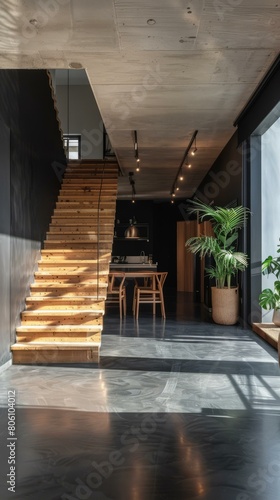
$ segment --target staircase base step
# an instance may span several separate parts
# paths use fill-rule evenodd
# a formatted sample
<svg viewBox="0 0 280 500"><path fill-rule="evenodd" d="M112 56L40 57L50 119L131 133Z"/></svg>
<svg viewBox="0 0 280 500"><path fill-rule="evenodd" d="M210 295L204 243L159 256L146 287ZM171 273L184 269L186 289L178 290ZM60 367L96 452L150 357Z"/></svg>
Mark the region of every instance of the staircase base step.
<svg viewBox="0 0 280 500"><path fill-rule="evenodd" d="M13 364L57 364L64 363L62 364L71 363L98 363L99 359L100 342L91 342L86 343L76 342L67 343L63 342L54 344L39 342L41 343L17 343L12 345L11 349L13 353Z"/></svg>

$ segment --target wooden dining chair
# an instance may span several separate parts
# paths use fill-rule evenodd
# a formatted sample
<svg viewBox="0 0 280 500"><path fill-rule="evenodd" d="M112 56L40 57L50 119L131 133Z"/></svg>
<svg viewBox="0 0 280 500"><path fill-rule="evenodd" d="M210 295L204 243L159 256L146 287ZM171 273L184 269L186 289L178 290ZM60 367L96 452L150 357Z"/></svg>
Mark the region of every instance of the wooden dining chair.
<svg viewBox="0 0 280 500"><path fill-rule="evenodd" d="M163 288L168 272L156 272L151 274L151 277L149 283L143 286L138 283L135 285L134 294L135 299L134 310L134 315L137 320L139 316L139 305L144 303L153 304L153 315L157 314L156 313L156 304L160 304L162 317L165 319L166 318L164 301Z"/></svg>
<svg viewBox="0 0 280 500"><path fill-rule="evenodd" d="M111 272L108 276L108 286L106 303L110 304L114 303L118 303L119 305L120 318L126 315L126 296L125 277L125 273L119 272Z"/></svg>

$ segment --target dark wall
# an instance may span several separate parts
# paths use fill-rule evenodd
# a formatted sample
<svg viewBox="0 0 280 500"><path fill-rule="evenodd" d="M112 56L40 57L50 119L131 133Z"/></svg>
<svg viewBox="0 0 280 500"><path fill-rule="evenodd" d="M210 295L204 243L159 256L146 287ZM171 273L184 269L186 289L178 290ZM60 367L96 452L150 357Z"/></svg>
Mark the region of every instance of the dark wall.
<svg viewBox="0 0 280 500"><path fill-rule="evenodd" d="M10 280L10 318L9 325L5 325L2 340L0 366L10 359L9 346L15 339L15 326L19 323L20 313L24 306L24 301L31 281L42 242L45 236L58 193L60 181L57 175L57 163L65 164L65 158L47 73L39 70L0 70L0 116L1 138L5 137L6 149L1 147L1 177L5 182L5 188L9 193L9 203L2 195L0 199L0 211L6 215L0 219L0 228L1 236L5 241L5 245L1 247L1 254L5 255L9 246L10 264L6 266L5 280ZM5 306L1 303L0 308L2 318ZM6 223L10 217L10 224ZM5 151L8 147L9 154Z"/></svg>
<svg viewBox="0 0 280 500"><path fill-rule="evenodd" d="M117 201L116 212L116 219L121 225L124 233L125 228L129 226L129 220L135 218L137 223L147 223L149 226L149 241L128 239L124 240L120 239L114 239L112 255L118 256L139 255L141 251L145 251L145 255L153 254L153 232L154 224L153 201L138 201L133 205L131 201L123 200L125 201ZM118 235L122 233L119 227L115 226Z"/></svg>
<svg viewBox="0 0 280 500"><path fill-rule="evenodd" d="M237 133L236 131L222 151L203 180L195 194L200 200L208 204L212 202L218 206L225 206L235 201L240 205L242 202L242 156L241 151L237 146Z"/></svg>
<svg viewBox="0 0 280 500"><path fill-rule="evenodd" d="M139 255L143 249L146 255L153 254L153 262L158 262L158 271L168 271L168 277L165 285L175 289L177 285L176 281L177 251L176 247L177 235L177 221L183 220L182 213L179 207L183 203L179 201L173 204L169 202L137 201L134 205L129 201L117 201L116 218L121 223L127 223L129 226L129 219L135 218L138 223L149 223L149 242L133 240L114 240L113 255L120 255L124 256L131 255Z"/></svg>

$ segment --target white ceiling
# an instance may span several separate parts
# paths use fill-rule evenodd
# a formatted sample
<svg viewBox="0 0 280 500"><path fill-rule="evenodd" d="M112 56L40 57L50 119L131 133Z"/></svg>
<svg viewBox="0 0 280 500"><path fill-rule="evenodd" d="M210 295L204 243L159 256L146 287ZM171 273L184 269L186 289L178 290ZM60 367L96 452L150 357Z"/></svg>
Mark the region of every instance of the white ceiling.
<svg viewBox="0 0 280 500"><path fill-rule="evenodd" d="M186 174L179 196L190 197L234 131L233 122L278 54L280 46L280 2L268 0L54 0L50 2L27 0L21 2L14 0L0 0L0 68L69 68L70 63L77 63L85 68L103 119L121 167L126 175L135 169L133 130L137 130L141 170L135 177L136 195L142 198L168 198L177 171L194 130L198 129L197 142L198 152ZM127 176L119 182L119 197L129 197L131 193ZM148 19L153 19L156 24L147 24Z"/></svg>

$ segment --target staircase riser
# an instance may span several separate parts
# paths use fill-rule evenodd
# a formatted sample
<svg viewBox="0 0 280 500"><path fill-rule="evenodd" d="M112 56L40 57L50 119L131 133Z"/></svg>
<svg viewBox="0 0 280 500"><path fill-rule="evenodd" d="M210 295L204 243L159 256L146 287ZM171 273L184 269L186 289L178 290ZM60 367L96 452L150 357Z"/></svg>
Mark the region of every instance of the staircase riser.
<svg viewBox="0 0 280 500"><path fill-rule="evenodd" d="M67 217L58 217L54 218L53 216L50 226L54 228L54 230L58 230L53 226L57 226L61 227L65 225L66 226L77 226L82 228L85 226L90 228L97 229L98 227L98 222L96 218L94 221L92 217L84 217L80 218L72 217L71 218ZM110 230L114 228L114 223L108 220L108 222L103 224L100 220L99 227L99 231L104 230Z"/></svg>
<svg viewBox="0 0 280 500"><path fill-rule="evenodd" d="M114 217L115 210L110 208L102 208L102 206L99 210L96 206L95 208L58 208L54 209L54 216L58 216L59 215L64 216L69 215L67 216L89 217L93 215L98 215L98 213L100 217L106 216L111 218L112 216Z"/></svg>
<svg viewBox="0 0 280 500"><path fill-rule="evenodd" d="M82 170L76 169L74 170L66 170L64 174L63 181L64 182L68 181L69 180L76 181L80 182L80 180L84 180L93 179L99 182L101 181L105 182L106 181L111 183L114 184L118 182L118 175L116 172L112 173L105 174L102 170L96 171L88 169L84 169L84 171Z"/></svg>
<svg viewBox="0 0 280 500"><path fill-rule="evenodd" d="M106 189L117 190L118 179L112 179L108 176L103 178L100 176L93 176L86 173L80 176L76 175L72 177L72 176L65 174L61 187L61 189L66 189L70 186L84 189L85 191L89 192L89 188L93 188L98 191L102 192L103 188Z"/></svg>
<svg viewBox="0 0 280 500"><path fill-rule="evenodd" d="M74 196L74 197L78 196L85 197L85 199L90 198L93 196L97 199L108 201L112 201L112 197L116 197L117 187L110 188L112 187L102 186L102 190L100 192L100 186L96 187L92 186L88 186L86 189L84 186L71 186L71 184L66 185L68 186L63 186L59 191L59 196L63 197Z"/></svg>
<svg viewBox="0 0 280 500"><path fill-rule="evenodd" d="M30 297L38 297L53 298L57 298L62 296L71 298L76 297L88 297L92 296L97 295L97 289L87 290L70 290L52 289L46 288L45 290L40 288L41 289L35 289L30 291ZM100 290L98 295L102 300L106 298L106 291Z"/></svg>
<svg viewBox="0 0 280 500"><path fill-rule="evenodd" d="M79 304L81 305L75 304L71 304L69 299L69 304L65 303L65 302L61 305L56 304L46 299L46 302L42 304L38 304L38 302L31 303L27 303L26 308L27 311L41 311L48 310L52 309L54 312L62 310L65 311L76 311L78 312L84 310L84 309L91 310L94 312L96 311L96 314L105 307L104 301L97 302L93 304L87 304L86 302Z"/></svg>
<svg viewBox="0 0 280 500"><path fill-rule="evenodd" d="M80 193L60 195L58 197L58 202L65 202L63 203L70 202L98 202L100 196L100 201L103 202L107 202L105 203L111 202L112 204L112 194L110 194L104 195L101 191L101 196L98 192L96 193L89 193L91 192L83 194Z"/></svg>
<svg viewBox="0 0 280 500"><path fill-rule="evenodd" d="M44 245L45 249L93 249L91 250L97 249L97 242L95 242L77 243L68 241L64 242L63 243L58 240L54 241L50 241L46 240ZM99 242L100 249L103 250L107 249L105 250L111 251L112 245L111 243L105 242Z"/></svg>
<svg viewBox="0 0 280 500"><path fill-rule="evenodd" d="M108 275L109 268L108 264L98 264L94 263L83 265L83 263L76 265L71 264L67 265L64 263L58 263L56 260L56 264L49 262L39 262L38 266L39 272L46 272L55 274L64 273L64 274L68 272L73 273L91 272L96 275Z"/></svg>
<svg viewBox="0 0 280 500"><path fill-rule="evenodd" d="M99 363L99 347L91 348L87 348L86 345L84 350L78 350L73 347L73 350L65 350L61 349L53 350L48 350L47 347L43 350L30 350L13 351L13 364L41 364L80 363Z"/></svg>
<svg viewBox="0 0 280 500"><path fill-rule="evenodd" d="M85 225L76 225L72 223L67 225L59 224L51 224L49 228L49 234L60 234L64 233L81 234L89 232L98 235L108 234L112 235L114 228L113 224L105 226L101 226L98 228L97 224Z"/></svg>
<svg viewBox="0 0 280 500"><path fill-rule="evenodd" d="M109 203L101 203L99 204L93 201L87 201L89 202L83 201L84 202L67 201L69 202L65 202L57 203L55 207L57 211L58 210L97 210L95 211L102 210L113 210L115 213L115 209L113 204L108 202Z"/></svg>
<svg viewBox="0 0 280 500"><path fill-rule="evenodd" d="M111 255L108 250L100 251L99 256L96 249L85 250L85 249L72 250L66 249L54 249L50 250L42 250L41 253L42 259L56 259L59 255L59 260L63 259L64 260L74 260L78 259L85 260L96 259L98 255L102 263L106 263L110 262Z"/></svg>
<svg viewBox="0 0 280 500"><path fill-rule="evenodd" d="M62 232L59 234L53 234L51 233L47 234L47 241L59 241L63 240L68 241L78 241L82 240L83 241L87 240L90 242L96 242L99 240L109 242L113 241L112 240L112 234L108 235L104 234L97 236L99 235L93 234L82 234L78 235L74 234L66 234Z"/></svg>
<svg viewBox="0 0 280 500"><path fill-rule="evenodd" d="M49 287L51 288L56 287L60 287L66 289L70 287L74 287L78 283L80 288L84 286L88 288L93 288L98 286L101 288L107 288L107 277L101 275L98 279L94 277L85 277L83 273L80 275L61 275L61 277L58 275L36 275L35 281L31 284L31 288L36 287Z"/></svg>
<svg viewBox="0 0 280 500"><path fill-rule="evenodd" d="M88 334L84 333L79 334L75 333L70 333L66 335L60 335L56 333L49 333L48 335L39 333L29 334L21 334L17 335L17 341L20 342L62 342L101 342L101 332L97 332L93 334L89 333Z"/></svg>
<svg viewBox="0 0 280 500"><path fill-rule="evenodd" d="M85 326L96 325L102 325L102 322L96 318L90 319L85 319L87 318L82 319L76 318L61 318L61 319L56 317L55 319L55 324L58 325L81 325ZM54 323L54 319L52 318L47 319L47 318L42 319L38 318L36 321L35 317L33 320L29 319L22 319L22 326L52 326Z"/></svg>

